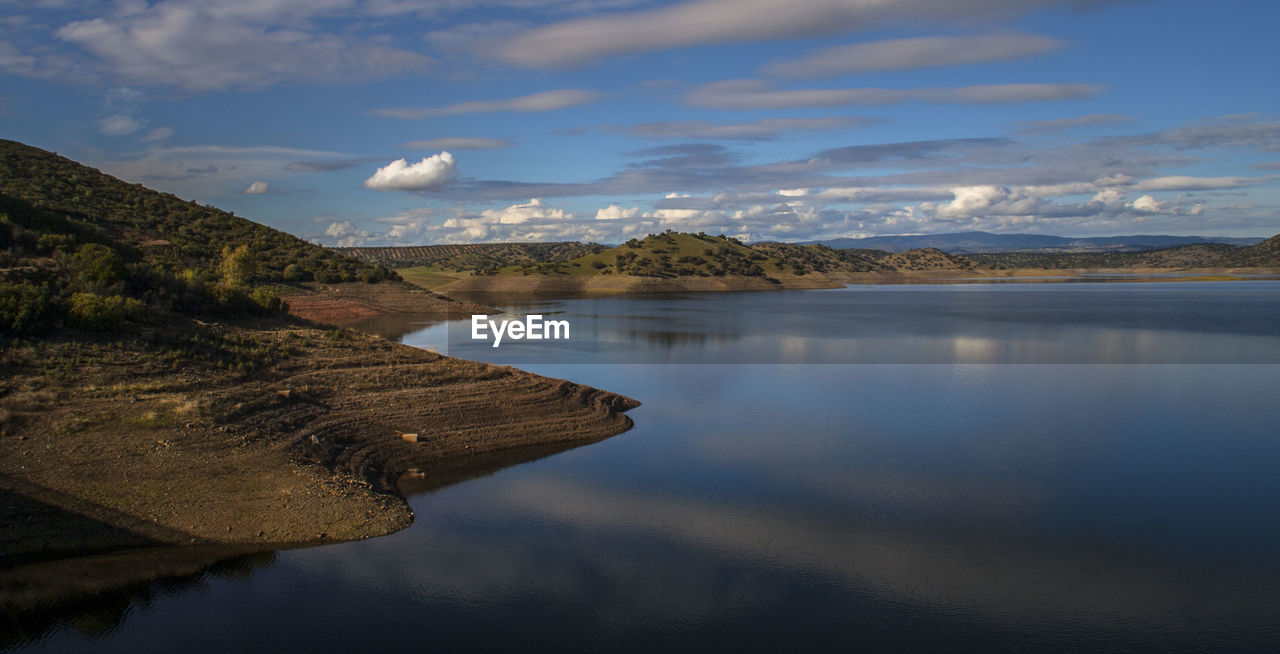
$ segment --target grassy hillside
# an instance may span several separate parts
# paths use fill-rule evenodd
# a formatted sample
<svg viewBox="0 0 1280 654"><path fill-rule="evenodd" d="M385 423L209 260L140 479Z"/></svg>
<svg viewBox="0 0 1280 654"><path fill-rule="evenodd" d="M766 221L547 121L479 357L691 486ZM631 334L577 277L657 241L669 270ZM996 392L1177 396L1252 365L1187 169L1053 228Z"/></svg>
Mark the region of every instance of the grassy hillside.
<svg viewBox="0 0 1280 654"><path fill-rule="evenodd" d="M13 141L0 141L0 292L0 333L37 333L59 325L87 328L113 328L129 320L157 319L167 313L235 315L271 312L279 308L278 285L315 280L322 282L362 281L373 282L396 277L389 269L348 258L279 231L220 210L127 183L57 155Z"/></svg>

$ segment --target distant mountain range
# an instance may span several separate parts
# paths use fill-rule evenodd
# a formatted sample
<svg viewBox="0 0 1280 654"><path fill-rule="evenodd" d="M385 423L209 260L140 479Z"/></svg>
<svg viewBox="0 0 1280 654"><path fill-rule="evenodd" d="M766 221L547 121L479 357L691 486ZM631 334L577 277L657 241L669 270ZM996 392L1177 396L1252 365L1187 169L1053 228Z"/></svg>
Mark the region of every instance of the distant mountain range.
<svg viewBox="0 0 1280 654"><path fill-rule="evenodd" d="M1202 243L1217 243L1241 246L1248 246L1262 242L1264 238L1244 238L1154 235L1137 235L1079 238L1032 234L998 234L975 231L968 232L905 236L882 236L862 238L843 238L821 241L809 241L801 244L819 244L838 249L870 249L894 252L923 248L934 248L952 254L974 254L1001 252L1084 253L1135 252Z"/></svg>

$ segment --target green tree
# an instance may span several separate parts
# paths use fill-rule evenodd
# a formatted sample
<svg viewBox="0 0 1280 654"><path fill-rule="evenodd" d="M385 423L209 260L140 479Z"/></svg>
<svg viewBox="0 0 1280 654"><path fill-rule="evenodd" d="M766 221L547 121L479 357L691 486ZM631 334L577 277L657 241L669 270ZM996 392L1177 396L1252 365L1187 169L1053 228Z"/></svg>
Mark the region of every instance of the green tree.
<svg viewBox="0 0 1280 654"><path fill-rule="evenodd" d="M247 286L253 279L256 274L256 264L249 249L246 245L240 245L234 248L227 246L222 249L222 260L218 268L219 274L224 285L230 288L241 288Z"/></svg>

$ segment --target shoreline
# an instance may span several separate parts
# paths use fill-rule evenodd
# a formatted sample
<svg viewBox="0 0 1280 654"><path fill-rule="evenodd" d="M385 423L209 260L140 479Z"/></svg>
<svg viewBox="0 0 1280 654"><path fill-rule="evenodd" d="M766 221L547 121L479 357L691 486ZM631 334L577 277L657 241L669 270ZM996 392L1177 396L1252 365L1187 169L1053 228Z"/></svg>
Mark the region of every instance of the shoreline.
<svg viewBox="0 0 1280 654"><path fill-rule="evenodd" d="M173 325L164 333L73 335L69 338L7 343L0 397L0 501L8 518L0 533L0 570L11 571L30 564L144 548L199 545L242 546L271 549L362 539L392 533L410 525L413 517L400 482L408 474L441 486L489 471L626 432L634 424L624 413L640 403L620 395L511 368L451 358L349 329L277 320ZM207 366L167 356L191 332L192 347L223 347L244 353L239 364ZM492 308L447 299L449 312L418 303L400 312L452 317ZM415 288L383 289L380 296L427 296ZM354 297L349 300L378 308L380 301ZM0 599L13 590L0 581Z"/></svg>
<svg viewBox="0 0 1280 654"><path fill-rule="evenodd" d="M1231 281L1280 276L1279 268L1146 268L1053 269L946 269L913 271L812 273L804 275L777 275L772 282L759 277L732 276L716 277L693 276L666 278L610 275L585 277L544 274L452 277L453 281L435 285L430 291L477 297L490 295L537 296L561 294L590 296L674 292L723 292L821 289L839 288L849 284L877 284L968 283L986 281L1015 281L1027 283L1048 283L1110 277L1107 281ZM409 283L429 283L426 279Z"/></svg>

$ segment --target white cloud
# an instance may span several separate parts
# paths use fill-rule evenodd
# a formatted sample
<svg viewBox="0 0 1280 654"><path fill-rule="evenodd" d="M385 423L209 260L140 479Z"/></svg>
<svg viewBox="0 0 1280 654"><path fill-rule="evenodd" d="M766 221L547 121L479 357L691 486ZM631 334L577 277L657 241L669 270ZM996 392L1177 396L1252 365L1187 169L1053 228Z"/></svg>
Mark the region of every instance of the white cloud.
<svg viewBox="0 0 1280 654"><path fill-rule="evenodd" d="M542 112L566 109L591 103L603 96L600 92L577 89L560 89L507 99L483 101L471 101L433 108L405 108L377 109L370 112L374 115L405 119L421 119L439 116L497 112Z"/></svg>
<svg viewBox="0 0 1280 654"><path fill-rule="evenodd" d="M334 221L325 229L324 236L331 240L332 245L344 247L353 247L365 244L371 237L370 232L357 228L348 220Z"/></svg>
<svg viewBox="0 0 1280 654"><path fill-rule="evenodd" d="M261 181L255 181L243 190L242 194L250 195L265 194L270 191L268 183Z"/></svg>
<svg viewBox="0 0 1280 654"><path fill-rule="evenodd" d="M400 148L415 150L484 150L508 148L514 145L509 141L499 139L472 137L446 137L433 139L411 141L400 144Z"/></svg>
<svg viewBox="0 0 1280 654"><path fill-rule="evenodd" d="M772 64L762 69L764 74L786 77L815 77L960 65L1015 59L1059 49L1065 45L1063 41L1047 37L1017 34L956 37L921 37L853 44L824 49L802 59Z"/></svg>
<svg viewBox="0 0 1280 654"><path fill-rule="evenodd" d="M142 127L142 123L133 117L126 114L116 114L102 119L98 123L100 133L109 136L118 136L127 135L135 132Z"/></svg>
<svg viewBox="0 0 1280 654"><path fill-rule="evenodd" d="M545 206L540 198L534 198L529 203L514 205L498 210L486 210L481 213L480 219L487 222L506 225L526 223L532 221L544 221L548 220L557 221L572 219L573 215L561 209Z"/></svg>
<svg viewBox="0 0 1280 654"><path fill-rule="evenodd" d="M1221 177L1165 176L1144 180L1133 185L1133 189L1139 191L1183 191L1229 189L1248 187L1267 183L1275 180L1276 176L1256 177L1241 177L1235 176Z"/></svg>
<svg viewBox="0 0 1280 654"><path fill-rule="evenodd" d="M649 10L572 20L534 28L507 40L493 50L496 57L520 65L541 68L577 67L602 57L707 44L796 38L865 30L896 20L926 16L942 22L950 18L971 20L993 15L1008 14L1054 4L1084 4L1078 2L1047 0L986 0L980 3L957 3L950 0L791 0L783 7L774 0L695 0Z"/></svg>
<svg viewBox="0 0 1280 654"><path fill-rule="evenodd" d="M440 225L427 228L434 238L449 243L519 241L594 240L605 233L592 226L594 221L580 220L574 214L544 204L540 198L534 198L527 203L513 205L500 209L486 210L477 215L462 215L447 219Z"/></svg>
<svg viewBox="0 0 1280 654"><path fill-rule="evenodd" d="M456 169L455 157L445 150L438 154L424 158L418 163L410 165L405 159L401 158L380 168L363 183L366 188L383 191L390 190L406 190L415 191L438 190L448 185Z"/></svg>
<svg viewBox="0 0 1280 654"><path fill-rule="evenodd" d="M1151 195L1143 195L1131 203L1129 207L1137 211L1149 213L1162 213L1166 211L1165 205L1159 202Z"/></svg>
<svg viewBox="0 0 1280 654"><path fill-rule="evenodd" d="M641 214L639 207L634 207L627 209L617 205L611 205L605 208L598 209L595 216L595 220L614 220L635 218Z"/></svg>
<svg viewBox="0 0 1280 654"><path fill-rule="evenodd" d="M341 35L312 31L310 20L350 8L349 0L334 0L299 3L277 2L196 2L169 0L149 5L138 4L106 16L68 23L55 32L56 37L91 53L95 58L85 65L112 77L143 85L164 85L202 91L235 88L260 88L284 81L330 83L336 80L359 80L427 69L433 62L429 57L346 34Z"/></svg>
<svg viewBox="0 0 1280 654"><path fill-rule="evenodd" d="M999 103L1052 101L1092 96L1102 92L1103 86L1072 83L983 85L948 88L883 89L877 88L814 89L780 90L760 80L743 79L714 82L697 87L684 96L685 102L693 106L722 109L779 109L822 106L887 105L915 101L936 103L991 104Z"/></svg>

